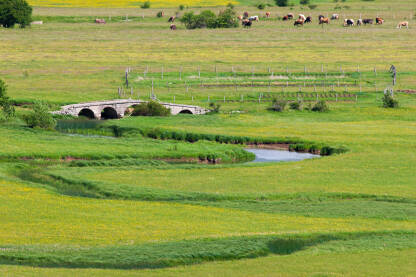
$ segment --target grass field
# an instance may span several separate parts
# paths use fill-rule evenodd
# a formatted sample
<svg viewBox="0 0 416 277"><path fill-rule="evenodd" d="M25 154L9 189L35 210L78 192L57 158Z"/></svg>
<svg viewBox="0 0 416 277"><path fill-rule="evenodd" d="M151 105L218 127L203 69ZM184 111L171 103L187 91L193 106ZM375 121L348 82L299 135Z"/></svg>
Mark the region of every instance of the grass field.
<svg viewBox="0 0 416 277"><path fill-rule="evenodd" d="M415 4L411 0L390 1L315 1L318 7L314 10L296 5L292 8L269 7L261 12L254 7L255 1L236 2L238 15L246 11L263 17L266 10L272 12L272 19L262 19L250 29L187 30L177 21L178 30L170 32L167 17L175 14L180 3L199 11L210 5L217 12L230 1L152 1L152 9L139 9L140 1L34 1L34 19L45 21L28 29L0 29L0 78L7 82L11 98L18 104L17 116L25 115L35 100L46 101L54 111L64 104L118 98L117 89L124 88L123 98L148 99L152 91L162 101L208 106L210 100L221 104L221 113L201 116L135 117L74 125L63 132L28 129L20 119L0 124L0 276L350 276L415 276L416 240L416 141L416 95L398 90L416 90L416 67ZM143 134L143 130L249 138L260 141L269 139L307 143L343 149L347 152L299 162L267 163L246 163L254 158L244 150L245 145L232 145L203 140L191 143L180 140L153 139ZM282 113L266 111L273 96L294 100L301 97L313 103L317 97L329 100L330 111L324 113L288 110ZM382 91L393 83L389 69L393 63L399 72L394 94L401 104L398 109L381 108ZM381 16L387 21L382 26L342 28L343 17L358 18L361 13L363 18ZM290 12L312 15L315 22L300 29L276 18ZM342 19L322 28L316 21L318 14L340 13ZM396 30L397 21L410 21L410 29ZM126 68L131 68L128 78L134 94L124 85ZM92 24L95 18L106 18L106 25ZM161 6L165 12L165 18L155 18ZM353 95L346 100L340 95ZM71 125L62 121L58 126Z"/></svg>

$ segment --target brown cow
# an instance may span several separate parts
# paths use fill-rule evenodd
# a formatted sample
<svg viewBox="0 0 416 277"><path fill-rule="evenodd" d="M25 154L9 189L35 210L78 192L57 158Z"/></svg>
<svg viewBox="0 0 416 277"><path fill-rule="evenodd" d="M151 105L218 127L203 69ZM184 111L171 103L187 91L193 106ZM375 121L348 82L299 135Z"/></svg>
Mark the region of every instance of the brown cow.
<svg viewBox="0 0 416 277"><path fill-rule="evenodd" d="M376 24L379 24L380 25L384 23L384 20L382 18L378 17L376 19Z"/></svg>
<svg viewBox="0 0 416 277"><path fill-rule="evenodd" d="M294 17L293 13L290 13L287 15L288 19L293 19Z"/></svg>
<svg viewBox="0 0 416 277"><path fill-rule="evenodd" d="M176 17L175 16L171 16L168 20L168 22L174 23L173 22L175 21Z"/></svg>
<svg viewBox="0 0 416 277"><path fill-rule="evenodd" d="M241 15L237 17L239 21L242 21L243 19L243 15L242 17Z"/></svg>
<svg viewBox="0 0 416 277"><path fill-rule="evenodd" d="M170 30L176 30L177 28L175 24L171 24L170 26Z"/></svg>
<svg viewBox="0 0 416 277"><path fill-rule="evenodd" d="M319 24L329 24L330 20L328 19L330 18L320 17L319 22Z"/></svg>
<svg viewBox="0 0 416 277"><path fill-rule="evenodd" d="M286 15L284 16L283 16L282 20L285 21L289 20L288 16Z"/></svg>
<svg viewBox="0 0 416 277"><path fill-rule="evenodd" d="M402 27L406 27L408 30L409 26L409 23L406 21L402 21L404 22L400 22L397 26L397 28L401 29Z"/></svg>
<svg viewBox="0 0 416 277"><path fill-rule="evenodd" d="M304 22L304 20L302 19L298 19L294 22L294 26L303 26Z"/></svg>
<svg viewBox="0 0 416 277"><path fill-rule="evenodd" d="M271 14L270 12L266 12L265 16L266 14L266 18L269 18Z"/></svg>
<svg viewBox="0 0 416 277"><path fill-rule="evenodd" d="M243 13L243 18L248 18L249 17L249 13L247 11Z"/></svg>

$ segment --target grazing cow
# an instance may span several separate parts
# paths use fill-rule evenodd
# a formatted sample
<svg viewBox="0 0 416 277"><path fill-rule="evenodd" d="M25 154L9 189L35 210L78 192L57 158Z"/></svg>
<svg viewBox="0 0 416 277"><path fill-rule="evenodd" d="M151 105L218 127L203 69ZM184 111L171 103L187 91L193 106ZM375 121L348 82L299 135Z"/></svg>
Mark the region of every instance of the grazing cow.
<svg viewBox="0 0 416 277"><path fill-rule="evenodd" d="M409 23L406 21L402 21L404 22L400 22L397 26L398 29L402 29L400 28L405 27L408 29L409 27Z"/></svg>
<svg viewBox="0 0 416 277"><path fill-rule="evenodd" d="M299 19L300 19L304 21L306 20L306 16L302 14L299 14L298 20Z"/></svg>
<svg viewBox="0 0 416 277"><path fill-rule="evenodd" d="M362 19L358 19L357 22L357 26L361 26L363 24L363 20Z"/></svg>
<svg viewBox="0 0 416 277"><path fill-rule="evenodd" d="M259 16L255 15L257 16L253 16L249 17L249 20L252 21L259 21Z"/></svg>
<svg viewBox="0 0 416 277"><path fill-rule="evenodd" d="M344 19L344 25L342 26L347 27L354 26L354 20L352 19Z"/></svg>
<svg viewBox="0 0 416 277"><path fill-rule="evenodd" d="M329 24L329 18L321 17L320 16L319 23L320 24Z"/></svg>
<svg viewBox="0 0 416 277"><path fill-rule="evenodd" d="M168 20L168 22L174 23L173 22L175 21L176 17L175 16L171 16Z"/></svg>
<svg viewBox="0 0 416 277"><path fill-rule="evenodd" d="M294 17L293 13L290 13L287 15L288 19L293 19Z"/></svg>
<svg viewBox="0 0 416 277"><path fill-rule="evenodd" d="M244 12L243 15L243 17L244 19L249 17L249 13L248 12Z"/></svg>
<svg viewBox="0 0 416 277"><path fill-rule="evenodd" d="M378 17L376 19L376 24L380 25L384 23L384 20L382 18Z"/></svg>
<svg viewBox="0 0 416 277"><path fill-rule="evenodd" d="M270 12L266 12L265 16L266 14L266 18L269 18L271 14Z"/></svg>
<svg viewBox="0 0 416 277"><path fill-rule="evenodd" d="M306 18L305 23L311 23L312 22L312 18L313 17L309 16L307 17Z"/></svg>
<svg viewBox="0 0 416 277"><path fill-rule="evenodd" d="M338 20L339 19L339 15L338 14L334 14L331 16L331 20Z"/></svg>
<svg viewBox="0 0 416 277"><path fill-rule="evenodd" d="M239 21L242 21L243 20L243 16L241 15L237 17Z"/></svg>
<svg viewBox="0 0 416 277"><path fill-rule="evenodd" d="M319 14L318 19L320 22L321 18L326 18L322 15L320 15Z"/></svg>
<svg viewBox="0 0 416 277"><path fill-rule="evenodd" d="M170 26L170 30L176 30L177 28L175 24L171 24Z"/></svg>
<svg viewBox="0 0 416 277"><path fill-rule="evenodd" d="M100 24L104 24L107 22L103 19L95 19L95 23Z"/></svg>
<svg viewBox="0 0 416 277"><path fill-rule="evenodd" d="M242 26L246 28L250 28L252 25L252 21L251 21L247 19L243 19L242 24Z"/></svg>
<svg viewBox="0 0 416 277"><path fill-rule="evenodd" d="M372 24L373 24L373 19L364 19L361 21L365 24L363 25Z"/></svg>
<svg viewBox="0 0 416 277"><path fill-rule="evenodd" d="M305 21L301 19L298 19L294 22L294 26L303 26L304 22Z"/></svg>
<svg viewBox="0 0 416 277"><path fill-rule="evenodd" d="M288 16L286 15L284 16L283 16L282 20L285 21L289 20Z"/></svg>

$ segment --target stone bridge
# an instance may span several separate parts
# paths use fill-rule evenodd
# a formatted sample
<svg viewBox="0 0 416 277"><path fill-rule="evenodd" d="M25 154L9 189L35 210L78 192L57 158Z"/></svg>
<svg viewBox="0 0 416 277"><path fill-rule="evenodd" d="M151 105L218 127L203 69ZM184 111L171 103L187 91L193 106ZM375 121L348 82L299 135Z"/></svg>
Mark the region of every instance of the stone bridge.
<svg viewBox="0 0 416 277"><path fill-rule="evenodd" d="M84 103L62 106L60 111L57 111L53 113L60 114L76 116L84 116L93 119L111 119L122 118L125 114L128 109L142 103L146 103L147 101L140 100L124 99L120 99L116 100L113 100ZM183 114L190 114L201 115L210 111L198 106L179 104L171 103L167 103L159 102L164 106L169 109L172 115Z"/></svg>

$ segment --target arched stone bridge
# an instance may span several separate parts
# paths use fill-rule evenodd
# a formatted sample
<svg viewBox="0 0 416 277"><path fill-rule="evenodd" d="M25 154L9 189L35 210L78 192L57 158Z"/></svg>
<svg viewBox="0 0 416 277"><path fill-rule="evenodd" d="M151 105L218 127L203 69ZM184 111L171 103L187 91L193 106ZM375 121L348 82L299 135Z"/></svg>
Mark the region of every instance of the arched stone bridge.
<svg viewBox="0 0 416 277"><path fill-rule="evenodd" d="M55 112L53 113L60 114L76 116L83 116L91 118L100 119L111 119L122 118L125 114L128 109L142 103L146 103L147 101L140 100L124 99L119 99L117 100L101 101L84 103L62 106L60 111ZM181 113L190 114L200 115L209 112L209 110L198 106L159 102L164 106L170 110L172 115L176 115Z"/></svg>

